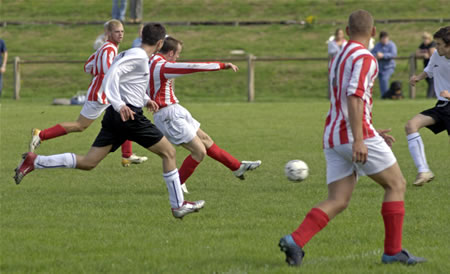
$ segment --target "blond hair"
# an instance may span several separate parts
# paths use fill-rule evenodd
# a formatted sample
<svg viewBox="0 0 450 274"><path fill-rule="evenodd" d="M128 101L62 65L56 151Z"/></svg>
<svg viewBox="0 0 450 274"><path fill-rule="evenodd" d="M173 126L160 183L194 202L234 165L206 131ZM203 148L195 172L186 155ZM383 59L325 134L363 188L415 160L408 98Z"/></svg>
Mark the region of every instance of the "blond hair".
<svg viewBox="0 0 450 274"><path fill-rule="evenodd" d="M116 19L114 19L107 21L104 25L104 31L107 32L111 32L115 27L122 26L122 25L121 21L120 21Z"/></svg>

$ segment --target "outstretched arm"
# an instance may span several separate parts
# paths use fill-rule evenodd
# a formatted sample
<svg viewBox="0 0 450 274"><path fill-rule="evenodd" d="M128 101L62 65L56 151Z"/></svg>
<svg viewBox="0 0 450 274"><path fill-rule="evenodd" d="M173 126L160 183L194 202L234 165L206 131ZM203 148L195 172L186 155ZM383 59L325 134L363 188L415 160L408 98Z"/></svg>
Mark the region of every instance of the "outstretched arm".
<svg viewBox="0 0 450 274"><path fill-rule="evenodd" d="M422 80L428 77L428 75L425 71L420 74L418 75L413 75L410 79L410 83L412 86L416 86L414 85L421 80Z"/></svg>
<svg viewBox="0 0 450 274"><path fill-rule="evenodd" d="M199 72L215 71L223 69L231 69L236 72L238 69L238 67L231 63L211 62L186 63L186 62L166 62L161 69L164 76L168 79L179 77L188 74Z"/></svg>

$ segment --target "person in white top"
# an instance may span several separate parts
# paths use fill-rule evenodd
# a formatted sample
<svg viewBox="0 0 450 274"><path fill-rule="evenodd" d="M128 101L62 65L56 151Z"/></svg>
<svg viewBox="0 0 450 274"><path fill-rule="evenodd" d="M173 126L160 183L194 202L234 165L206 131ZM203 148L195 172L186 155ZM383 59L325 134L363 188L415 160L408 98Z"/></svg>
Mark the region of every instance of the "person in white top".
<svg viewBox="0 0 450 274"><path fill-rule="evenodd" d="M436 45L436 50L432 55L429 62L424 70L421 74L412 76L409 83L414 86L419 81L428 77L433 78L434 84L434 90L438 101L434 107L418 114L408 121L405 127L408 143L409 150L418 171L414 185L421 186L434 179L434 175L428 165L425 154L423 141L418 131L422 128L426 127L436 134L446 130L450 137L450 105L449 101L450 81L450 26L440 28L434 35Z"/></svg>
<svg viewBox="0 0 450 274"><path fill-rule="evenodd" d="M149 57L160 49L163 44L166 29L160 24L151 22L144 27L141 47L130 49L119 54L105 76L102 86L108 100L111 104L106 111L102 121L102 128L87 155L77 155L70 153L46 156L37 155L32 152L24 153L22 161L16 169L15 181L18 185L26 175L35 169L56 168L63 167L90 170L96 167L110 152L114 152L125 140L133 140L145 148L161 157L163 169L163 176L167 186L173 217L181 218L190 213L198 211L204 206L204 201L189 202L184 200L178 172L176 166L175 149L157 128L143 114L142 108L146 107L151 111L157 111L159 106L146 95L147 86L149 81L149 70L148 65Z"/></svg>
<svg viewBox="0 0 450 274"><path fill-rule="evenodd" d="M72 122L63 122L42 130L36 128L32 129L32 137L29 146L29 151L33 153L43 141L59 137L74 132L82 132L90 126L104 111L109 105L106 99L106 96L101 88L102 83L105 76L114 59L117 55L119 45L122 41L124 36L124 29L122 24L119 20L112 19L104 24L104 29L107 39L87 60L84 67L85 72L92 76L92 80L89 86L85 102L77 120ZM122 153L122 166L126 167L132 164L140 164L148 159L144 156L138 156L132 153L132 144L128 139L121 145Z"/></svg>
<svg viewBox="0 0 450 274"><path fill-rule="evenodd" d="M336 29L336 30L332 40L330 41L329 39L328 44L328 55L331 60L347 43L347 40L345 39L344 32L341 28Z"/></svg>
<svg viewBox="0 0 450 274"><path fill-rule="evenodd" d="M162 48L159 53L151 57L149 62L150 76L150 82L148 90L151 99L157 103L160 109L154 115L155 125L159 128L172 144L181 145L192 153L184 160L179 172L183 191L188 192L185 183L206 155L218 161L230 169L236 177L243 179L246 171L255 169L260 166L261 161L243 161L241 162L216 144L207 133L200 129L200 124L197 120L193 118L189 111L180 105L174 91L173 79L196 72L213 71L224 69L230 69L236 72L239 68L231 63L212 62L194 63L176 62L182 50L182 42L172 37L167 37Z"/></svg>
<svg viewBox="0 0 450 274"><path fill-rule="evenodd" d="M404 196L406 183L395 157L389 146L394 140L392 136L386 134L387 130L377 132L372 125L372 88L378 72L378 66L376 60L367 48L371 37L375 35L375 29L372 16L367 11L357 10L350 15L346 31L350 38L347 44L332 61L329 78L332 91L330 110L326 119L323 139L324 151L326 157L327 167L328 198L311 209L297 230L292 233L281 238L279 244L280 250L286 253L286 262L290 265L297 266L301 264L304 254L303 248L310 239L327 225L329 221L344 210L349 204L353 191L358 179L358 174L365 174L385 189L381 213L385 224L385 232L384 253L382 257L382 263L400 262L407 264L423 262L423 258L415 257L402 248L402 228L404 213Z"/></svg>

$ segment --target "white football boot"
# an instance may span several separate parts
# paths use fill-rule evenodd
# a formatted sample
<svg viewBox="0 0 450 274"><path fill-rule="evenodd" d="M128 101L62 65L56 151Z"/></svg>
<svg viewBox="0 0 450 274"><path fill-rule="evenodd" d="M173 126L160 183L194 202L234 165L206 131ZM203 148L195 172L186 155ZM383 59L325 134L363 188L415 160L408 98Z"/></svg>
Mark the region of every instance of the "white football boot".
<svg viewBox="0 0 450 274"><path fill-rule="evenodd" d="M238 178L242 180L244 180L245 179L244 174L246 171L253 170L257 168L261 165L262 162L259 160L257 161L242 161L240 166L237 170L233 171L233 174Z"/></svg>
<svg viewBox="0 0 450 274"><path fill-rule="evenodd" d="M29 145L29 152L34 152L39 146L41 142L41 140L39 136L39 134L41 130L37 129L38 128L33 128L32 131L32 138Z"/></svg>
<svg viewBox="0 0 450 274"><path fill-rule="evenodd" d="M185 216L191 213L196 212L197 212L204 207L205 201L203 200L200 200L192 202L186 201L184 201L182 206L178 208L172 208L172 213L175 218L177 218L181 219Z"/></svg>
<svg viewBox="0 0 450 274"><path fill-rule="evenodd" d="M126 158L122 158L122 165L123 167L127 167L131 165L132 164L139 164L144 162L148 160L149 159L145 156L138 156L134 154L133 153L130 157Z"/></svg>

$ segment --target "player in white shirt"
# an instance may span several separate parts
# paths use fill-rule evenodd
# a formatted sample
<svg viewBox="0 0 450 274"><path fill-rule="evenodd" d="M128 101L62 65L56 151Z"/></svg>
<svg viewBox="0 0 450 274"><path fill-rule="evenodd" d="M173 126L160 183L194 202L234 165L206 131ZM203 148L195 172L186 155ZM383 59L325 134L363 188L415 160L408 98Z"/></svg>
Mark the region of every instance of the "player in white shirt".
<svg viewBox="0 0 450 274"><path fill-rule="evenodd" d="M146 107L151 111L157 111L159 106L146 95L147 86L149 81L149 70L148 65L149 57L162 47L165 35L165 29L161 24L151 23L144 27L141 47L128 50L119 54L105 76L103 87L106 97L111 104L106 111L102 121L102 128L87 155L77 155L70 153L46 156L37 155L32 152L25 153L22 161L16 169L15 181L18 185L26 175L35 169L52 168L75 168L85 170L90 170L96 167L110 152L114 152L125 140L132 140L162 158L163 176L167 186L173 217L181 218L190 213L198 211L204 206L204 201L189 202L184 200L181 188L179 175L176 166L175 149L157 128L143 114L142 108Z"/></svg>
<svg viewBox="0 0 450 274"><path fill-rule="evenodd" d="M421 74L412 76L410 82L413 86L419 81L428 77L433 78L435 93L438 100L434 108L426 110L415 116L407 122L405 129L407 136L409 150L418 171L415 182L412 184L416 186L421 186L434 179L434 175L429 167L426 159L423 141L418 131L424 127L429 128L433 133L437 134L445 130L450 138L450 104L449 100L450 82L450 26L439 29L434 35L436 45L436 50L431 57L427 66Z"/></svg>
<svg viewBox="0 0 450 274"><path fill-rule="evenodd" d="M384 188L384 199L381 212L385 226L385 241L382 262L387 263L399 262L409 264L424 262L423 258L415 257L402 248L402 228L404 213L404 196L406 183L395 157L389 146L394 141L393 137L386 134L387 131L376 131L372 124L372 88L378 72L377 62L368 49L370 38L376 34L372 16L367 11L357 10L350 15L346 31L350 38L347 44L332 61L329 76L330 85L332 89L330 109L326 121L323 139L324 151L327 163L328 198L320 203L310 210L299 227L291 234L287 235L280 239L279 247L286 255L286 261L289 265L300 266L304 255L303 248L310 239L327 225L329 221L344 210L348 205L359 176L365 174Z"/></svg>
<svg viewBox="0 0 450 274"><path fill-rule="evenodd" d="M36 128L32 129L32 138L29 147L29 152L34 152L42 141L51 139L71 133L76 132L82 132L90 126L104 111L109 105L106 99L106 96L101 88L102 83L105 76L114 59L117 55L119 45L123 39L124 35L124 29L122 23L118 20L113 19L104 24L104 31L107 39L88 59L84 67L85 72L89 74L93 77L88 89L86 102L84 104L77 121L71 122L63 122L49 128L41 130ZM131 164L138 164L147 160L147 157L141 157L132 153L132 143L127 139L122 145L122 165L125 167Z"/></svg>
<svg viewBox="0 0 450 274"><path fill-rule="evenodd" d="M163 47L158 53L150 58L149 66L150 70L150 81L148 91L150 98L156 102L160 109L154 115L155 125L159 128L172 144L180 145L187 149L191 153L184 161L179 171L181 183L184 192L188 192L185 183L206 155L218 161L230 169L236 177L243 179L246 171L255 169L260 166L261 161L239 161L226 151L218 146L200 127L200 123L192 117L189 111L180 105L174 91L173 79L196 72L215 71L223 69L231 69L236 72L239 68L231 63L211 62L196 63L176 62L182 50L182 42L172 37L166 37Z"/></svg>

